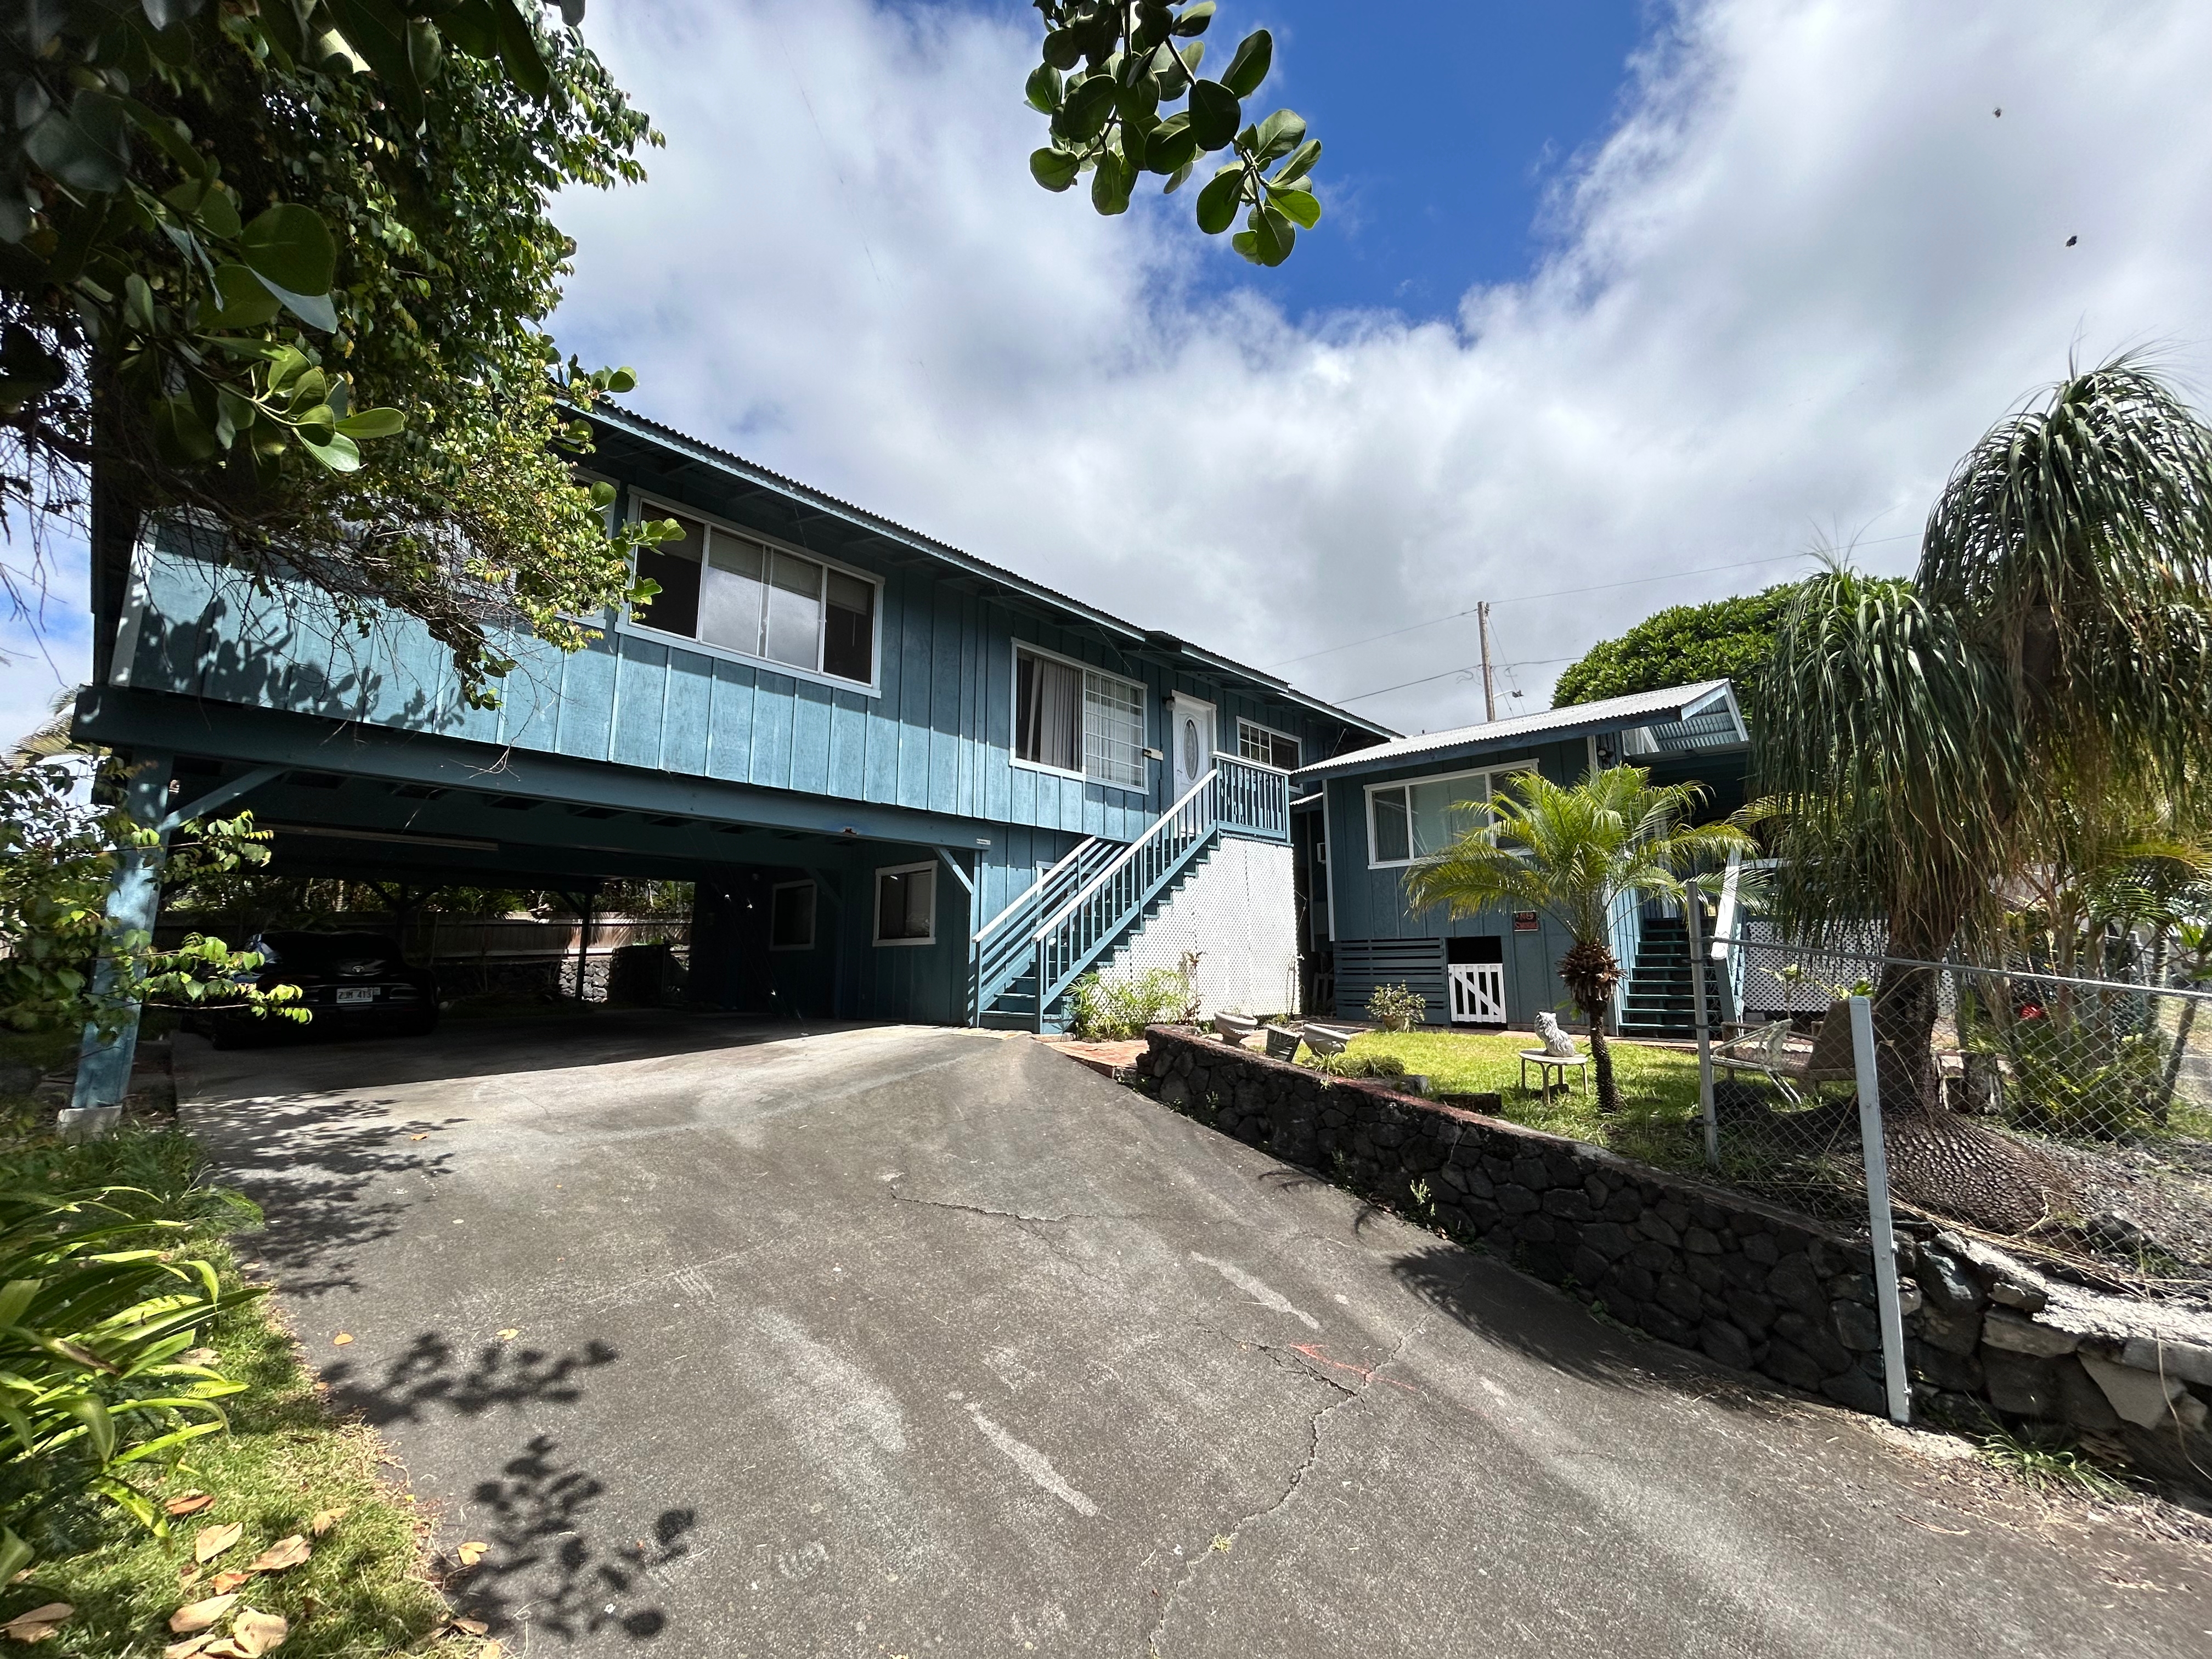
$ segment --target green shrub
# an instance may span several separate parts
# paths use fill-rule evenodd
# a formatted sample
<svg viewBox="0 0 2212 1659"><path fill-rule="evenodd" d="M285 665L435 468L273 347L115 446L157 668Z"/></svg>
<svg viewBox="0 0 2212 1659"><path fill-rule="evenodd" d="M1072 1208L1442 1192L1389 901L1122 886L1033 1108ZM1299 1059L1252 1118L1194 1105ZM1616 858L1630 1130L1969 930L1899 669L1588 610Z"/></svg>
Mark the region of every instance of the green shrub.
<svg viewBox="0 0 2212 1659"><path fill-rule="evenodd" d="M1079 978L1068 992L1069 1028L1072 1034L1091 1041L1120 1040L1135 1036L1153 1023L1185 1021L1194 1016L1191 988L1184 975L1172 969L1153 969L1127 977L1109 980L1096 971Z"/></svg>
<svg viewBox="0 0 2212 1659"><path fill-rule="evenodd" d="M1396 985L1378 985L1370 994L1366 1006L1367 1017L1389 1032L1404 1032L1424 1020L1426 1011L1425 999L1402 983Z"/></svg>
<svg viewBox="0 0 2212 1659"><path fill-rule="evenodd" d="M1314 1068L1329 1075L1346 1078L1400 1079L1407 1075L1407 1069L1403 1060L1395 1055L1381 1053L1356 1053L1347 1049L1336 1054L1316 1056L1313 1061Z"/></svg>

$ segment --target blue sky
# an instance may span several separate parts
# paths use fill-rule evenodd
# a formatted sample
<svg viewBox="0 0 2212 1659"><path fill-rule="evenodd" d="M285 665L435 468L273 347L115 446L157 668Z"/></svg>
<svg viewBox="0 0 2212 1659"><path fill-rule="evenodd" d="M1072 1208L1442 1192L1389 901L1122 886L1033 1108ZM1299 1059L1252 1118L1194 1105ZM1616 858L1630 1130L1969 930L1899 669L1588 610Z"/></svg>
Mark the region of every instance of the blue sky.
<svg viewBox="0 0 2212 1659"><path fill-rule="evenodd" d="M1618 110L1628 59L1653 20L1636 0L1437 0L1386 7L1304 0L1255 5L1225 0L1207 37L1211 52L1223 59L1249 28L1267 27L1276 38L1275 69L1253 102L1261 110L1295 107L1325 144L1321 176L1330 215L1267 283L1268 292L1293 316L1346 307L1389 307L1419 318L1451 314L1469 286L1523 277L1540 253L1542 198L1578 154L1603 137Z"/></svg>
<svg viewBox="0 0 2212 1659"><path fill-rule="evenodd" d="M1022 0L659 0L592 7L586 33L669 137L644 185L562 201L578 266L554 325L564 349L640 369L637 409L1120 613L1260 665L1408 731L1480 719L1472 605L1492 599L1511 709L1542 708L1563 663L1656 608L1759 587L1802 569L1812 548L1853 544L1869 568L1909 570L1917 529L1955 459L2014 402L2081 357L2152 342L2201 399L2212 381L2212 128L2202 118L2212 12L2201 0L1550 0L1516 4L1222 0L1218 51L1263 21L1280 40L1267 96L1301 110L1328 146L1318 177L1328 216L1282 270L1258 271L1195 233L1181 198L1110 221L1033 185L1024 162L1043 124L1019 99L1037 27ZM0 623L0 727L26 728L56 684L19 621ZM64 623L50 640L65 678L82 672L82 628ZM64 605L82 604L82 569L64 573Z"/></svg>

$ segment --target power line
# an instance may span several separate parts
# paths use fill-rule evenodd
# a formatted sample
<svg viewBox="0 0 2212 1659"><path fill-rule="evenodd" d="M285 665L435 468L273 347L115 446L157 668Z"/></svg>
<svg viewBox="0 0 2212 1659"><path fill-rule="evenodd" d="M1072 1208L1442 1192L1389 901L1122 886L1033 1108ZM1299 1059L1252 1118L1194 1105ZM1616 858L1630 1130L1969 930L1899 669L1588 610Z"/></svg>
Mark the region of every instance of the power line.
<svg viewBox="0 0 2212 1659"><path fill-rule="evenodd" d="M1480 672L1481 665L1478 663L1433 674L1387 687L1331 700L1340 705L1462 674L1474 674ZM1549 665L1577 660L1574 657L1547 659L1528 659L1500 665L1508 672L1520 666Z"/></svg>
<svg viewBox="0 0 2212 1659"><path fill-rule="evenodd" d="M1587 585L1571 589L1521 595L1488 601L1492 605L1569 597L1705 574L1717 574L1805 558L1808 555L1796 553L1711 567L1703 567L1602 584ZM1395 637L1434 625L1476 615L1480 605L1450 614L1264 665L1269 672L1361 645ZM1856 543L1855 547L1916 538L1907 534Z"/></svg>

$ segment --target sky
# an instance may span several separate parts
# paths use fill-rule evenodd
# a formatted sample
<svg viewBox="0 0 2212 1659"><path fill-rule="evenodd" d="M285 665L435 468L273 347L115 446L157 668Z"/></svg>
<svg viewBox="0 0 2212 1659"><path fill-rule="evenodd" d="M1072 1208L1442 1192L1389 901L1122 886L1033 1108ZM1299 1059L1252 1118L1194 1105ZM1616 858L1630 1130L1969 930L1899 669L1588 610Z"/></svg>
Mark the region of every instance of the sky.
<svg viewBox="0 0 2212 1659"><path fill-rule="evenodd" d="M1019 0L613 0L591 9L586 33L668 137L645 185L562 201L578 265L553 326L565 351L638 369L637 410L1146 625L1170 629L1407 732L1480 720L1474 605L1492 599L1502 714L1541 709L1565 663L1654 610L1786 580L1829 547L1876 571L1909 571L1920 526L1952 465L1985 428L2076 360L2148 348L2203 402L2212 301L2212 127L2203 117L2212 12L2198 0L1745 0L1220 3L1215 52L1261 23L1277 33L1276 70L1257 101L1297 108L1326 146L1316 178L1327 214L1283 269L1257 270L1190 224L1190 197L1145 198L1119 219L1036 188L1025 167L1043 122L1020 102L1037 24ZM0 729L26 726L58 684L20 617L0 629ZM82 671L82 623L58 610L44 640L64 680Z"/></svg>

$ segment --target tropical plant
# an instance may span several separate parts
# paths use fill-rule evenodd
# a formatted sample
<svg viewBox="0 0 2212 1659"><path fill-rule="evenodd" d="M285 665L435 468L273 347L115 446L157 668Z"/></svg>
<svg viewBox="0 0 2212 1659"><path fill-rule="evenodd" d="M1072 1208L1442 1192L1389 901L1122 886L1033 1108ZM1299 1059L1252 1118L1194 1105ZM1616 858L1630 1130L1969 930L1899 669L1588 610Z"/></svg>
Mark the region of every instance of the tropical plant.
<svg viewBox="0 0 2212 1659"><path fill-rule="evenodd" d="M258 1288L226 1293L209 1261L174 1255L173 1248L192 1224L146 1214L155 1195L137 1188L112 1187L70 1193L0 1190L0 1579L22 1570L36 1552L23 1535L49 1507L88 1494L118 1506L157 1534L167 1529L163 1512L129 1480L133 1466L224 1428L219 1399L241 1392L245 1384L223 1377L195 1347L204 1328L225 1309L263 1293Z"/></svg>
<svg viewBox="0 0 2212 1659"><path fill-rule="evenodd" d="M608 527L609 489L579 483L571 469L585 438L574 410L630 384L629 372L564 367L538 325L556 304L571 246L546 215L554 191L642 177L635 153L653 136L574 32L581 0L562 0L568 28L547 23L538 0L61 0L9 8L0 39L0 514L30 557L0 572L14 597L42 581L45 527L68 522L93 537L94 592L112 603L146 515L189 516L256 576L283 568L306 575L357 623L386 604L419 617L453 652L472 694L507 666L485 630L514 617L562 647L589 636L574 618L649 596L629 558L660 526Z"/></svg>
<svg viewBox="0 0 2212 1659"><path fill-rule="evenodd" d="M2068 1196L2057 1166L1993 1133L1942 1111L1931 1041L1938 1011L1938 969L1949 951L2001 939L2002 887L2066 802L2160 796L2188 809L2212 770L2212 730L2203 694L2212 664L2212 431L2165 381L2139 362L2124 356L2062 380L2043 401L2002 421L1962 459L1929 515L1917 578L1909 587L1834 568L1807 583L1784 623L1769 673L1755 769L1778 805L1777 909L1785 927L1811 937L1877 920L1887 927L1890 957L1877 988L1883 1109L1917 1121L1893 1151L1893 1172L1905 1194L1995 1228L2033 1226Z"/></svg>
<svg viewBox="0 0 2212 1659"><path fill-rule="evenodd" d="M1148 1025L1164 1021L1180 1022L1195 1017L1189 981L1175 969L1158 968L1112 979L1095 971L1083 975L1068 993L1069 1025L1073 1034L1090 1041L1124 1040L1139 1035Z"/></svg>
<svg viewBox="0 0 2212 1659"><path fill-rule="evenodd" d="M1405 1032L1425 1018L1427 1006L1425 998L1403 983L1394 985L1376 985L1371 992L1365 1006L1367 1017L1388 1032Z"/></svg>
<svg viewBox="0 0 2212 1659"><path fill-rule="evenodd" d="M64 764L46 763L0 774L0 938L8 943L0 962L0 1024L21 1031L92 1027L111 1036L133 1021L141 1002L238 1004L260 1014L304 1023L309 1017L293 986L261 990L253 982L263 959L195 933L175 951L158 951L144 931L117 931L104 915L110 887L125 860L159 854L161 832L136 821L121 805L79 799L80 774ZM229 819L185 822L172 831L167 867L181 876L265 863L268 836L244 813Z"/></svg>
<svg viewBox="0 0 2212 1659"><path fill-rule="evenodd" d="M1227 231L1243 209L1245 228L1231 239L1237 252L1256 264L1279 265L1291 255L1298 230L1317 225L1322 211L1309 176L1322 149L1301 118L1285 108L1247 125L1242 102L1256 92L1270 70L1274 45L1269 30L1255 29L1241 40L1217 79L1199 75L1215 0L1176 7L1154 0L1034 0L1043 22L1042 61L1027 79L1026 95L1032 107L1051 118L1050 143L1030 156L1031 174L1048 191L1066 191L1088 172L1092 204L1103 216L1125 213L1140 175L1164 176L1164 193L1179 190L1203 155L1232 152L1196 197L1195 221L1207 235ZM1187 100L1184 109L1164 113L1164 106Z"/></svg>
<svg viewBox="0 0 2212 1659"><path fill-rule="evenodd" d="M1615 638L1600 641L1560 675L1553 693L1558 708L1723 678L1730 680L1748 722L1756 725L1765 672L1778 632L1800 584L1774 586L1759 593L1661 610Z"/></svg>
<svg viewBox="0 0 2212 1659"><path fill-rule="evenodd" d="M1474 825L1439 857L1411 868L1404 880L1408 902L1417 910L1441 905L1458 917L1498 908L1536 909L1551 917L1573 941L1558 967L1563 981L1589 1024L1600 1111L1614 1112L1620 1103L1604 1025L1622 968L1611 946L1610 917L1617 902L1630 895L1682 900L1695 873L1753 848L1749 836L1733 821L1700 825L1694 822L1708 793L1698 784L1653 785L1647 769L1625 766L1592 770L1572 787L1559 785L1534 770L1514 773L1489 804L1490 822Z"/></svg>

